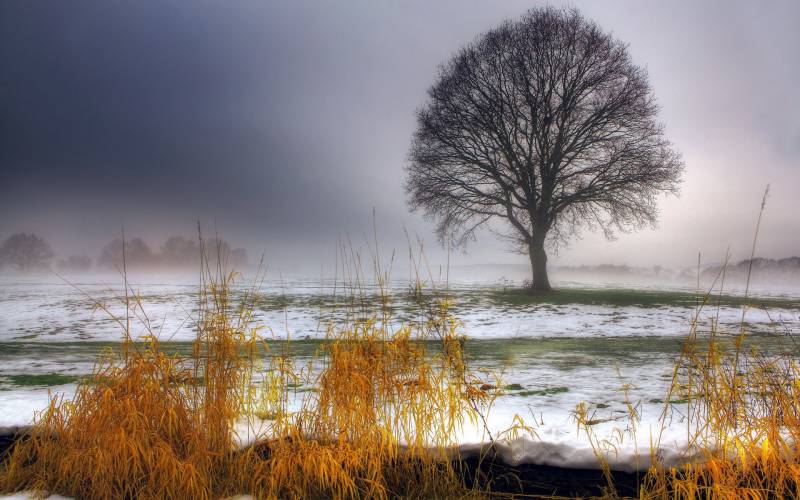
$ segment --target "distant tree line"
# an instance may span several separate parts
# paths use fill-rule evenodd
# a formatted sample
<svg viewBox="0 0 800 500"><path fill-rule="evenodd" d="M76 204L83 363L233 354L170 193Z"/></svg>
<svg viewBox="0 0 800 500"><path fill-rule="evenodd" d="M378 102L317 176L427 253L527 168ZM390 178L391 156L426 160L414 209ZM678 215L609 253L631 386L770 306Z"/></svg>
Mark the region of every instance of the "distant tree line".
<svg viewBox="0 0 800 500"><path fill-rule="evenodd" d="M172 236L165 241L157 251L153 251L144 240L138 237L128 239L123 243L122 238L117 238L105 245L96 261L96 267L106 269L121 269L123 265L123 254L126 268L165 267L190 268L200 266L201 246L198 241L178 236ZM49 244L41 237L32 233L17 233L6 239L0 247L0 268L11 269L22 272L50 269L55 256ZM220 261L233 268L240 268L247 265L247 254L245 249L232 247L228 241L214 238L203 242L205 258L212 263ZM92 267L93 259L86 255L72 255L56 260L56 267L61 270L78 271L86 271Z"/></svg>
<svg viewBox="0 0 800 500"><path fill-rule="evenodd" d="M615 264L600 264L598 265L562 266L557 267L557 271L561 273L584 274L604 274L625 276L646 274L655 276L659 276L665 271L662 266L658 265L650 267L634 267L624 264L619 265Z"/></svg>
<svg viewBox="0 0 800 500"><path fill-rule="evenodd" d="M695 283L698 278L698 267L686 267L676 270L662 267L658 265L650 267L634 267L626 265L601 264L599 265L560 266L556 270L560 274L569 274L579 277L625 277L631 279L654 279L687 283ZM726 280L742 281L747 278L748 272L755 281L778 283L800 283L800 257L795 256L779 259L774 259L758 257L734 262L729 262L724 269ZM712 282L723 273L723 264L706 265L700 269L700 278L704 284Z"/></svg>
<svg viewBox="0 0 800 500"><path fill-rule="evenodd" d="M734 263L729 263L724 270L727 277L735 279L742 279L746 278L748 273L757 278L783 282L796 280L800 280L800 256L793 256L788 258L776 259L757 257L751 259L747 259ZM712 279L723 271L723 265L715 265L704 268L701 273L701 277L705 279Z"/></svg>
<svg viewBox="0 0 800 500"><path fill-rule="evenodd" d="M171 236L161 246L158 252L154 252L141 238L135 238L125 241L124 248L125 265L131 267L167 266L172 267L194 267L200 265L201 247L198 241L178 236ZM220 261L234 268L247 265L247 255L245 250L241 248L232 248L228 242L222 239L210 239L203 242L204 257L210 262ZM110 268L121 268L123 263L123 239L116 238L104 247L97 262L99 267Z"/></svg>

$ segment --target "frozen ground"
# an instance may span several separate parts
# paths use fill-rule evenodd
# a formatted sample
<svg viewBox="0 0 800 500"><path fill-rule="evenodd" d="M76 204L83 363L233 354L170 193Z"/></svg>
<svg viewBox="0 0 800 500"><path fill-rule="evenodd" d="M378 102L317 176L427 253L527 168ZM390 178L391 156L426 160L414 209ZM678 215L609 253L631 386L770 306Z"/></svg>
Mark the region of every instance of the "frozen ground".
<svg viewBox="0 0 800 500"><path fill-rule="evenodd" d="M555 301L530 300L497 283L458 282L448 286L455 313L463 322L463 332L470 338L466 345L475 368L500 375L507 390L490 414L489 428L495 434L510 425L517 414L535 429L536 436L519 437L506 451L508 460L585 468L597 463L585 435L577 431L572 412L581 401L588 406L597 436L611 439L614 429L623 430L623 442L613 442L620 452L610 457L616 468L631 469L637 449L646 459L651 436L661 433L658 421L676 356L698 305L692 290L645 287L597 284L562 284L563 292ZM48 392L69 396L80 378L89 374L99 353L119 341L121 328L102 308L124 318L123 291L117 280L78 283L81 292L55 278L0 278L0 427L26 425L47 402ZM348 290L311 281L296 280L260 286L255 320L268 328L265 334L276 339L290 338L295 356L308 359L325 334L325 319L337 320L336 305L344 301L369 308L375 306L375 288L365 287L363 295L348 296ZM188 351L193 334L197 282L175 279L167 283L145 282L134 284L146 316L137 307L134 334L147 333L146 322L171 350ZM745 316L750 342L765 351L787 349L786 332L800 332L800 294L785 290L760 289L754 306ZM723 331L736 331L742 314L734 293L723 300L712 297L711 304L700 313L700 332L717 316ZM680 400L672 403L672 422L661 440L666 456L685 446L686 429ZM394 283L392 307L398 319L413 319L417 313L406 283ZM466 428L460 440L465 445L486 440L478 428ZM636 405L641 417L634 432L626 418L626 401Z"/></svg>
<svg viewBox="0 0 800 500"><path fill-rule="evenodd" d="M463 322L466 335L475 339L597 337L661 337L686 335L698 300L693 290L637 286L633 284L561 283L564 297L553 302L531 301L504 283L449 283L447 294L454 302L453 312ZM125 320L124 290L118 278L68 284L55 278L0 278L0 342L33 342L118 341L121 335L120 322ZM310 281L295 280L283 283L265 283L258 287L259 297L255 305L255 320L269 329L269 337L277 338L308 339L325 337L325 323L319 320L334 317L344 302L374 311L377 304L377 288L366 284L356 292L344 287ZM164 341L184 341L193 339L192 324L196 316L197 282L175 278L172 283L134 282L129 286L143 307L132 307L133 335L141 335L154 331ZM751 332L773 333L780 322L797 323L800 309L800 292L760 290L754 306L746 313ZM722 329L735 329L741 319L741 308L727 300L717 309L715 294L700 314L701 324L717 317ZM418 309L408 293L407 282L392 283L392 307L399 320L414 319ZM436 291L426 288L427 296L444 294L441 284ZM759 308L762 299L767 300L767 310ZM725 292L735 298L741 292Z"/></svg>

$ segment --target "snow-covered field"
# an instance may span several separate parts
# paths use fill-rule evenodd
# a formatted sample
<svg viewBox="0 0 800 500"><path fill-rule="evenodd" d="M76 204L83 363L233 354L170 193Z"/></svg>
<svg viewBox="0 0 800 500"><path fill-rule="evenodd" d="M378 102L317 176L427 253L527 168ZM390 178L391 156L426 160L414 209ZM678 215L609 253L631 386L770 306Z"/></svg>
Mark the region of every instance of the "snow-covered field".
<svg viewBox="0 0 800 500"><path fill-rule="evenodd" d="M508 460L576 467L597 466L585 434L577 431L572 413L579 402L587 404L597 436L614 438L618 453L609 457L616 469L636 468L635 451L640 452L646 465L651 437L660 433L659 417L682 339L688 332L697 301L652 298L642 305L628 299L610 303L579 302L531 303L510 298L501 283L455 282L448 287L454 313L463 323L463 333L469 337L466 347L475 368L500 375L507 390L490 412L489 427L494 434L509 426L517 414L535 430L535 436L519 437L506 451ZM0 277L0 427L26 425L47 403L48 393L70 395L80 377L89 374L100 352L120 340L121 327L103 308L124 320L123 289L118 279L82 281L73 286L52 277L22 278ZM260 285L255 320L266 327L265 335L279 339L292 338L298 357L308 357L325 333L323 318L335 317L335 304L347 295L341 287L301 280ZM197 281L173 278L163 284L148 280L133 284L145 314L138 310L133 322L135 335L146 334L148 325L173 350L189 349L197 298ZM749 309L745 318L751 343L766 351L784 349L787 331L800 332L799 292L758 289L759 297L775 297L771 307ZM742 308L728 304L706 308L700 314L700 332L717 316L722 331L736 332L742 317ZM661 443L666 455L685 447L686 429L681 401L673 403L671 424L664 432ZM415 310L407 292L408 283L393 283L393 308L400 321L414 317ZM465 445L486 440L479 428L465 428L460 441ZM565 291L576 287L615 290L621 285L561 283ZM641 416L634 433L628 418L627 403L633 404ZM677 289L638 288L640 293L684 292ZM372 289L364 287L368 303Z"/></svg>

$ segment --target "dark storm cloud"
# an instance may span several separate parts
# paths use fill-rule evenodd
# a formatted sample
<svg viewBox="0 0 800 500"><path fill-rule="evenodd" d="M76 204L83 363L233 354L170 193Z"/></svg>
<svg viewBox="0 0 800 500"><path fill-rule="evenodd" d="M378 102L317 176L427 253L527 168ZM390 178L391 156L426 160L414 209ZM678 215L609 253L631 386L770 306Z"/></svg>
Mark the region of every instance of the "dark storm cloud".
<svg viewBox="0 0 800 500"><path fill-rule="evenodd" d="M281 83L269 73L283 70L284 61L269 39L269 31L247 22L246 12L230 13L219 3L196 9L184 8L177 4L119 3L18 2L4 4L2 56L4 71L1 97L3 113L0 160L4 167L4 190L20 185L34 185L67 203L73 197L88 196L129 206L156 204L167 210L233 213L263 212L302 195L306 187L303 176L313 158L295 154L304 139L288 135L282 127L290 118L268 119L284 115Z"/></svg>
<svg viewBox="0 0 800 500"><path fill-rule="evenodd" d="M467 41L504 19L514 18L533 5L529 2L243 2L95 1L49 2L5 0L0 9L0 238L20 229L41 231L59 247L89 252L118 233L120 226L156 240L172 232L191 234L193 219L216 220L223 231L257 251L265 245L328 252L338 233L368 231L374 206L384 235L400 234L403 225L431 240L430 225L406 211L402 189L403 166L416 110L435 76L436 67ZM796 3L693 3L575 3L586 15L630 44L633 59L648 67L669 135L687 158L687 177L683 198L664 202L661 231L626 237L609 245L590 235L563 254L564 259L625 261L629 258L686 260L703 245L724 247L752 209L740 200L758 197L762 183L796 183L800 143L796 86L800 74L795 49L800 43L794 24L800 16ZM789 216L795 194L777 185L772 196L781 235L799 227ZM487 261L508 259L489 235L473 247L477 259ZM784 235L766 241L771 253L800 253ZM685 249L684 253L664 252L665 241ZM695 217L696 225L686 228L687 217ZM394 247L402 238L386 237Z"/></svg>

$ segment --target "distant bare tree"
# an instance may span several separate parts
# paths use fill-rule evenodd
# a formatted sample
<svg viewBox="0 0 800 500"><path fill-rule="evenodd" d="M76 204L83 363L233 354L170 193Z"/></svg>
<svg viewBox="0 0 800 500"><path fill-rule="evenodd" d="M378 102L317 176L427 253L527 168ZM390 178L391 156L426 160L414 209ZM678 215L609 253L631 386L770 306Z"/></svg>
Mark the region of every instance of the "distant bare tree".
<svg viewBox="0 0 800 500"><path fill-rule="evenodd" d="M154 254L148 245L140 238L133 238L124 242L124 245L122 239L117 238L104 247L98 260L98 266L118 269L122 269L123 265L123 249L124 247L125 265L132 267L142 267L154 264Z"/></svg>
<svg viewBox="0 0 800 500"><path fill-rule="evenodd" d="M158 258L164 263L171 266L199 266L201 250L198 242L179 236L172 236L161 246ZM207 262L216 263L219 259L220 263L236 268L244 267L247 263L247 254L245 250L240 248L234 248L224 239L213 238L204 242L203 248Z"/></svg>
<svg viewBox="0 0 800 500"><path fill-rule="evenodd" d="M656 197L663 192L677 193L684 162L665 137L657 116L658 109L645 70L632 63L626 46L576 11L545 7L530 10L516 22L508 21L467 45L442 67L425 105L417 112L417 128L410 151L406 185L410 206L437 222L440 241L460 245L474 238L475 230L494 218L504 221L508 236L518 250L530 255L534 290L550 290L545 245L556 249L584 226L601 229L610 238L617 231L656 225L657 215Z"/></svg>
<svg viewBox="0 0 800 500"><path fill-rule="evenodd" d="M7 265L14 267L19 270L25 272L38 269L46 269L54 255L49 245L44 239L33 233L18 233L8 237L0 248L0 268Z"/></svg>
<svg viewBox="0 0 800 500"><path fill-rule="evenodd" d="M235 249L231 247L230 243L223 239L213 238L204 242L204 251L207 261L213 263L219 262L226 266L231 266L235 268L242 267L247 264L247 255L246 250L239 248Z"/></svg>
<svg viewBox="0 0 800 500"><path fill-rule="evenodd" d="M197 268L200 264L200 248L198 242L179 236L172 236L161 246L160 253L161 260L166 264L172 266L178 266L191 265Z"/></svg>

